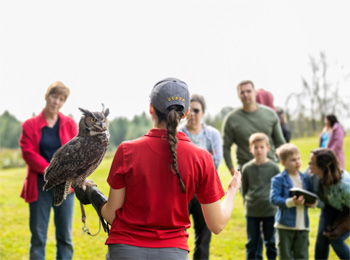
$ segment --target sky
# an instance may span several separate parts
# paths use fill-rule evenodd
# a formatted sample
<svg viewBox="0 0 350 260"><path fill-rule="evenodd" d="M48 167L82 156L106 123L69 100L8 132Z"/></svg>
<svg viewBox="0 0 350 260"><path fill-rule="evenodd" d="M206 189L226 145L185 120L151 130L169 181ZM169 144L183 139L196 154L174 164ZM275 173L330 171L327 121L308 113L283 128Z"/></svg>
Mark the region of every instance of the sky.
<svg viewBox="0 0 350 260"><path fill-rule="evenodd" d="M349 33L350 17L350 1L292 0L223 1L219 0L153 1L146 0L140 1L129 0L125 1L49 1L0 1L0 114L7 110L19 120L23 121L40 112L45 105L44 97L48 86L55 81L62 81L72 92L60 112L72 114L77 121L81 115L78 107L101 112L103 102L110 110L110 119L123 116L129 118L149 111L149 95L155 83L167 77L176 77L186 82L191 92L204 95L207 105L207 114L215 115L225 106L237 107L241 105L235 87L241 80L251 79L257 88L263 88L273 93L275 105L283 107L289 94L302 90L301 76L311 80L309 56L318 56L321 51L325 51L330 68L342 68L342 73L350 73ZM350 101L349 80L341 83L340 88L341 96Z"/></svg>

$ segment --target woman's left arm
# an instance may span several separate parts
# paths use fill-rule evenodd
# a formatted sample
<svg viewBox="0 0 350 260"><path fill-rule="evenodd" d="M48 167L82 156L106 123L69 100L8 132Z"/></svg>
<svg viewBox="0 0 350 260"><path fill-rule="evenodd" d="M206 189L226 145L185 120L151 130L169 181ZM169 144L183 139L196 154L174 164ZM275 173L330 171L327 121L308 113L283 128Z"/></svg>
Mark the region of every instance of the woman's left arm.
<svg viewBox="0 0 350 260"><path fill-rule="evenodd" d="M116 189L110 188L110 190L108 200L102 207L101 210L101 214L104 219L109 223L112 224L113 221L115 217L115 212L122 207L123 204L125 199L125 187L120 189Z"/></svg>

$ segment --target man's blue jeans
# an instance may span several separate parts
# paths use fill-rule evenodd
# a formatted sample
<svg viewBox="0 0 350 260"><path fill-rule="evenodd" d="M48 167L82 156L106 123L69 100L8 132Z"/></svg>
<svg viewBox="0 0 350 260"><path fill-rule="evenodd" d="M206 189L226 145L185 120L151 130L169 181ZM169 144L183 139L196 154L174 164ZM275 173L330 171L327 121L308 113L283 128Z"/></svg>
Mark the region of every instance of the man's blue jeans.
<svg viewBox="0 0 350 260"><path fill-rule="evenodd" d="M277 254L277 250L275 246L275 234L274 221L274 217L246 217L248 242L246 244L246 259L258 259L259 251L259 241L261 241L261 236L260 227L262 222L262 230L264 239L264 243L266 248L266 254L268 259L276 259Z"/></svg>
<svg viewBox="0 0 350 260"><path fill-rule="evenodd" d="M31 233L30 254L29 259L45 259L45 249L47 237L48 226L51 208L53 207L56 239L56 259L62 259L67 260L72 259L73 254L72 233L72 224L74 205L74 193L68 195L66 199L60 206L56 207L53 206L54 188L48 191L43 191L44 180L42 175L38 175L38 200L29 204L30 214L30 229Z"/></svg>
<svg viewBox="0 0 350 260"><path fill-rule="evenodd" d="M315 253L315 259L328 259L329 253L329 246L331 245L334 251L340 259L350 259L350 251L349 246L344 242L350 235L350 231L347 231L342 234L338 238L334 240L330 240L321 233L326 231L326 227L332 224L336 218L341 212L327 205L321 211L317 236L316 242Z"/></svg>

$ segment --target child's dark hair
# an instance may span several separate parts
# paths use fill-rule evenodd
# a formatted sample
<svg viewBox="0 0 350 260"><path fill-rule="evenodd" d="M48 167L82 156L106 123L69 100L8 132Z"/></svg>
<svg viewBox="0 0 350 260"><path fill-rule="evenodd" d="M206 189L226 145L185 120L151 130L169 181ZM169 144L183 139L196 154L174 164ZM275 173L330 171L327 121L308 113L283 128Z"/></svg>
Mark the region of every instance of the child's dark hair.
<svg viewBox="0 0 350 260"><path fill-rule="evenodd" d="M169 148L172 155L172 165L171 169L175 172L178 178L182 193L186 193L186 188L181 178L181 177L180 173L178 169L177 154L176 147L177 149L177 139L176 135L177 131L177 127L181 119L184 115L182 111L184 107L177 105L173 105L169 107L168 108L169 113L165 114L161 112L154 107L154 109L158 117L159 122L164 121L166 121L166 126L169 143Z"/></svg>
<svg viewBox="0 0 350 260"><path fill-rule="evenodd" d="M321 178L324 184L328 186L338 183L341 179L341 172L342 172L339 165L339 162L335 154L332 150L325 148L318 148L311 151L311 152L316 158L316 163L317 167L321 169L323 172L323 177Z"/></svg>

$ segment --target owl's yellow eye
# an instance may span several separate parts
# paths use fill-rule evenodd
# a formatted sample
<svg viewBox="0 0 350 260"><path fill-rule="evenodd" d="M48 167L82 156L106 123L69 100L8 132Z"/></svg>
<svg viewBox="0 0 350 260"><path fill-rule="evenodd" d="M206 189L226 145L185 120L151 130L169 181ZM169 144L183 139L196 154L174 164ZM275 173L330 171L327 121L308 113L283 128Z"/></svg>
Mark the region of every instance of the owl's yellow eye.
<svg viewBox="0 0 350 260"><path fill-rule="evenodd" d="M95 122L97 120L93 118L90 119L91 122Z"/></svg>

